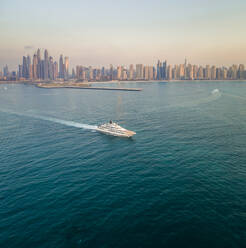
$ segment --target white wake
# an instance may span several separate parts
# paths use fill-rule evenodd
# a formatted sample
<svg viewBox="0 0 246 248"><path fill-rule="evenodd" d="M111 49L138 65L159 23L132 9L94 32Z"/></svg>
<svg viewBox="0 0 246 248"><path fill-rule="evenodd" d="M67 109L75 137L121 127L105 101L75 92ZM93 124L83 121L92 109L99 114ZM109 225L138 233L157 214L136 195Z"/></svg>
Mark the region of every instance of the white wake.
<svg viewBox="0 0 246 248"><path fill-rule="evenodd" d="M52 122L57 123L68 126L85 129L94 130L98 127L95 125L90 125L77 122L65 120L59 119L57 118L40 115L24 113L20 113L6 110L0 110L0 111L11 114L22 116L24 116L32 118L44 120Z"/></svg>
<svg viewBox="0 0 246 248"><path fill-rule="evenodd" d="M73 127L87 129L94 130L98 127L94 125L90 125L76 122L72 121L64 120L51 117L42 116L38 115L34 115L33 117L38 118L40 119L49 121L57 123L68 126L72 126Z"/></svg>

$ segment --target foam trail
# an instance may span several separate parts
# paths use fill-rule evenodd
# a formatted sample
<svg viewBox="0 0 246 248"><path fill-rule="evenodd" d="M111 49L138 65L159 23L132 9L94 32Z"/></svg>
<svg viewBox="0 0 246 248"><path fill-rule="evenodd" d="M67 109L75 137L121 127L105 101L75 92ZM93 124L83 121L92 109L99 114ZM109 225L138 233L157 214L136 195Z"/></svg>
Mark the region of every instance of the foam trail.
<svg viewBox="0 0 246 248"><path fill-rule="evenodd" d="M39 116L40 115L35 116L37 115L33 116L33 117L38 118L40 119L49 121L61 124L68 126L72 126L73 127L87 129L94 130L98 127L97 126L85 124L80 123L72 121L63 120L51 117Z"/></svg>
<svg viewBox="0 0 246 248"><path fill-rule="evenodd" d="M76 122L72 121L64 120L51 117L44 116L40 115L29 114L25 113L19 113L11 111L5 110L0 110L1 111L7 113L14 114L16 115L29 117L39 119L48 121L61 124L64 125L73 127L87 129L91 130L95 130L97 127L98 126L92 125L90 125Z"/></svg>

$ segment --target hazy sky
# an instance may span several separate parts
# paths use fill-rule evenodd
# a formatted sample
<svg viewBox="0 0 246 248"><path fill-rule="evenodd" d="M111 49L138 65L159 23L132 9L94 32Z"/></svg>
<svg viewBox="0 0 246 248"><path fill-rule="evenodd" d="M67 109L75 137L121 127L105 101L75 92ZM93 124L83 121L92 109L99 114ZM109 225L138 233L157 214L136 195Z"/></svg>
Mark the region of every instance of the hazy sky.
<svg viewBox="0 0 246 248"><path fill-rule="evenodd" d="M41 48L47 48L50 54L58 60L60 54L69 56L71 65L90 65L97 66L113 64L127 65L133 63L155 64L158 58L162 60L167 59L170 64L183 63L185 55L190 63L203 64L228 65L234 63L241 63L246 64L246 33L245 29L246 19L246 0L138 0L65 0L0 0L0 67L7 63L11 69L16 69L24 54L33 54L34 49Z"/></svg>

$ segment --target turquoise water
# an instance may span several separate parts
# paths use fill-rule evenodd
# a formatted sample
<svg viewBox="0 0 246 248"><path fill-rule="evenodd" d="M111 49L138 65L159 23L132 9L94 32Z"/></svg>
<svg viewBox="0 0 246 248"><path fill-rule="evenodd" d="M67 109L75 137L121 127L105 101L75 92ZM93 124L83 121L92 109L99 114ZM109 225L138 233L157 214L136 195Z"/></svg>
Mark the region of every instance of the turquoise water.
<svg viewBox="0 0 246 248"><path fill-rule="evenodd" d="M42 89L26 85L0 85L0 247L16 248L27 247L140 247L245 247L246 241L246 82L196 82L166 83L126 83L122 86L143 88L142 92L122 92L62 89ZM95 131L96 125L106 122L111 119L117 121L120 125L137 133L132 139L124 139L104 135Z"/></svg>

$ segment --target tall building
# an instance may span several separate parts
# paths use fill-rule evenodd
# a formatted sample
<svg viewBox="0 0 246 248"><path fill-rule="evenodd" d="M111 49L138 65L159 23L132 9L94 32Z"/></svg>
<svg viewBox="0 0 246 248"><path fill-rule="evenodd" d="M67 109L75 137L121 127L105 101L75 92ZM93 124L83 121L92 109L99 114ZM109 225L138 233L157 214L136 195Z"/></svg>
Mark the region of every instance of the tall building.
<svg viewBox="0 0 246 248"><path fill-rule="evenodd" d="M157 73L156 78L157 80L161 80L161 66L162 68L160 60L158 60L157 67Z"/></svg>
<svg viewBox="0 0 246 248"><path fill-rule="evenodd" d="M236 80L237 79L237 75L238 69L237 65L233 64L235 65L232 65L232 72L231 79Z"/></svg>
<svg viewBox="0 0 246 248"><path fill-rule="evenodd" d="M55 80L58 78L58 63L55 61L53 65L54 81Z"/></svg>
<svg viewBox="0 0 246 248"><path fill-rule="evenodd" d="M185 79L185 66L186 65L182 64L180 65L179 66L178 75L178 79L183 79L181 80Z"/></svg>
<svg viewBox="0 0 246 248"><path fill-rule="evenodd" d="M149 80L149 66L144 66L144 80Z"/></svg>
<svg viewBox="0 0 246 248"><path fill-rule="evenodd" d="M178 78L178 65L175 65L172 72L172 78L175 80L179 79Z"/></svg>
<svg viewBox="0 0 246 248"><path fill-rule="evenodd" d="M193 66L190 64L189 63L187 67L186 65L186 79L193 80L194 79Z"/></svg>
<svg viewBox="0 0 246 248"><path fill-rule="evenodd" d="M63 59L63 55L60 55L59 64L59 78L64 79L64 68Z"/></svg>
<svg viewBox="0 0 246 248"><path fill-rule="evenodd" d="M31 59L29 55L28 55L26 59L27 63L27 78L31 78L31 75L29 75L33 73L31 72L30 71Z"/></svg>
<svg viewBox="0 0 246 248"><path fill-rule="evenodd" d="M216 68L217 67L213 66L211 68L211 80L216 80Z"/></svg>
<svg viewBox="0 0 246 248"><path fill-rule="evenodd" d="M39 78L40 80L41 76L41 53L39 48L37 51L37 78Z"/></svg>
<svg viewBox="0 0 246 248"><path fill-rule="evenodd" d="M216 78L217 80L221 80L222 78L222 72L221 68L217 68L216 71Z"/></svg>
<svg viewBox="0 0 246 248"><path fill-rule="evenodd" d="M90 65L88 72L88 76L89 80L93 80L93 69Z"/></svg>
<svg viewBox="0 0 246 248"><path fill-rule="evenodd" d="M228 75L228 71L227 68L223 67L222 70L222 79L225 80L228 78L227 73Z"/></svg>
<svg viewBox="0 0 246 248"><path fill-rule="evenodd" d="M27 63L27 59L24 55L23 57L22 72L22 77L27 78L28 78L28 71L29 69Z"/></svg>
<svg viewBox="0 0 246 248"><path fill-rule="evenodd" d="M9 76L9 72L7 64L3 69L3 75L4 77L8 77Z"/></svg>
<svg viewBox="0 0 246 248"><path fill-rule="evenodd" d="M72 78L74 79L76 75L75 76L75 71L73 67L72 72Z"/></svg>
<svg viewBox="0 0 246 248"><path fill-rule="evenodd" d="M198 78L199 80L203 80L204 78L204 73L203 68L201 65L198 70Z"/></svg>
<svg viewBox="0 0 246 248"><path fill-rule="evenodd" d="M45 49L44 54L44 60L48 60L48 58L49 58L47 49Z"/></svg>
<svg viewBox="0 0 246 248"><path fill-rule="evenodd" d="M120 80L122 79L122 66L118 66L117 69L117 79Z"/></svg>
<svg viewBox="0 0 246 248"><path fill-rule="evenodd" d="M166 71L167 65L167 61L165 61L164 63L163 61L162 72L162 78L160 79L166 79Z"/></svg>
<svg viewBox="0 0 246 248"><path fill-rule="evenodd" d="M129 68L129 80L133 80L134 78L134 66L132 63Z"/></svg>
<svg viewBox="0 0 246 248"><path fill-rule="evenodd" d="M148 77L149 75L148 79L150 80L154 80L155 79L154 76L154 67L153 66L149 66L148 70L149 69L148 75L149 73Z"/></svg>
<svg viewBox="0 0 246 248"><path fill-rule="evenodd" d="M239 65L238 74L238 79L242 80L243 78L244 80L244 73L245 69L243 64L241 64Z"/></svg>
<svg viewBox="0 0 246 248"><path fill-rule="evenodd" d="M41 60L41 53L39 48L37 51L37 58L39 64Z"/></svg>
<svg viewBox="0 0 246 248"><path fill-rule="evenodd" d="M30 79L34 78L33 77L33 65L31 64L29 64L28 77Z"/></svg>
<svg viewBox="0 0 246 248"><path fill-rule="evenodd" d="M199 66L195 65L193 67L193 79L196 79L194 80L198 79L198 67Z"/></svg>
<svg viewBox="0 0 246 248"><path fill-rule="evenodd" d="M113 73L114 69L112 63L110 66L109 75L109 79L112 80L113 80Z"/></svg>
<svg viewBox="0 0 246 248"><path fill-rule="evenodd" d="M167 78L168 80L172 80L172 66L170 65L168 65L167 70Z"/></svg>
<svg viewBox="0 0 246 248"><path fill-rule="evenodd" d="M23 69L22 67L24 66L20 65L19 64L18 73L18 77L21 78L23 77L22 73Z"/></svg>
<svg viewBox="0 0 246 248"><path fill-rule="evenodd" d="M43 73L44 71L43 79L47 80L49 77L49 63L48 52L46 49L44 52L44 61L43 66L44 64Z"/></svg>
<svg viewBox="0 0 246 248"><path fill-rule="evenodd" d="M53 63L54 65L53 61L53 57L50 56L49 58L48 67L48 78L52 80L54 80L54 67Z"/></svg>
<svg viewBox="0 0 246 248"><path fill-rule="evenodd" d="M40 77L41 79L45 79L45 60L41 60L40 63Z"/></svg>
<svg viewBox="0 0 246 248"><path fill-rule="evenodd" d="M69 74L69 58L67 57L65 57L64 62L64 79L67 80L68 80Z"/></svg>
<svg viewBox="0 0 246 248"><path fill-rule="evenodd" d="M122 80L127 80L127 70L123 68L122 73Z"/></svg>
<svg viewBox="0 0 246 248"><path fill-rule="evenodd" d="M34 54L33 59L33 66L32 70L33 74L33 79L37 79L38 77L37 71L38 69L38 59L36 54Z"/></svg>
<svg viewBox="0 0 246 248"><path fill-rule="evenodd" d="M211 78L211 70L209 65L206 65L205 72L205 78L206 80L210 80Z"/></svg>
<svg viewBox="0 0 246 248"><path fill-rule="evenodd" d="M144 69L143 64L137 64L136 67L136 79L141 80L145 77L143 77L144 75Z"/></svg>

